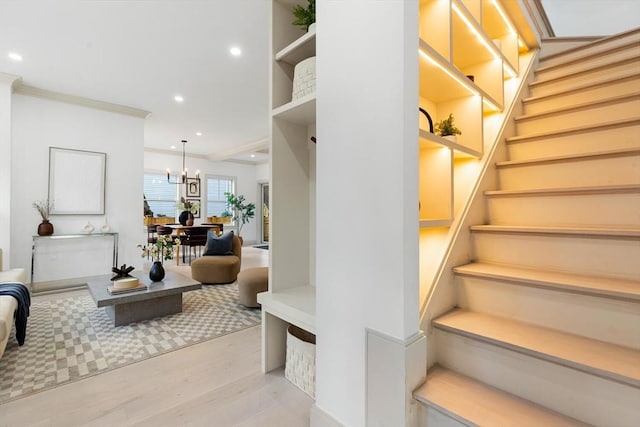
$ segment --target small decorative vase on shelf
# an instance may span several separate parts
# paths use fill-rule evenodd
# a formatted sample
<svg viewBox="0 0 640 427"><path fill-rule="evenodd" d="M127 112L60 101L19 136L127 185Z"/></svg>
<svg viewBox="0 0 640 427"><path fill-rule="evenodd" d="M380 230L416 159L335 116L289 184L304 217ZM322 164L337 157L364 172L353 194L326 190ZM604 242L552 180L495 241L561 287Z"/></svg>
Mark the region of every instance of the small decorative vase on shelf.
<svg viewBox="0 0 640 427"><path fill-rule="evenodd" d="M189 218L190 212L185 210L186 211L182 211L179 216L179 223L184 226L187 225L187 221Z"/></svg>
<svg viewBox="0 0 640 427"><path fill-rule="evenodd" d="M163 280L165 276L165 271L161 262L159 261L154 261L149 271L149 277L151 281L156 282Z"/></svg>
<svg viewBox="0 0 640 427"><path fill-rule="evenodd" d="M90 222L86 222L88 223L82 227L83 234L84 233L89 234L93 232L95 228L94 227Z"/></svg>
<svg viewBox="0 0 640 427"><path fill-rule="evenodd" d="M52 224L47 220L42 220L42 221L38 226L37 232L39 236L48 236L53 234L54 230L53 224Z"/></svg>

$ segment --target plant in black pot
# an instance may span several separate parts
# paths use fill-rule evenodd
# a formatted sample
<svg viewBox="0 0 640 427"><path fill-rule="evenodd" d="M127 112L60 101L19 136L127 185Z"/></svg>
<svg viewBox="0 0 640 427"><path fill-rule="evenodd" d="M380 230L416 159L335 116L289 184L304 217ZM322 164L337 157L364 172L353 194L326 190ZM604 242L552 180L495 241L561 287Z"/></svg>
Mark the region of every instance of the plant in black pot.
<svg viewBox="0 0 640 427"><path fill-rule="evenodd" d="M225 197L226 195L228 205L233 213L233 219L236 223L238 227L238 237L242 239L241 234L244 224L248 223L255 215L255 203L245 203L245 198L243 195L237 196L229 192L225 192Z"/></svg>
<svg viewBox="0 0 640 427"><path fill-rule="evenodd" d="M181 212L179 216L179 223L184 226L188 226L193 225L194 221L194 214L198 212L200 207L198 202L194 201L187 200L183 197L180 197L179 208Z"/></svg>

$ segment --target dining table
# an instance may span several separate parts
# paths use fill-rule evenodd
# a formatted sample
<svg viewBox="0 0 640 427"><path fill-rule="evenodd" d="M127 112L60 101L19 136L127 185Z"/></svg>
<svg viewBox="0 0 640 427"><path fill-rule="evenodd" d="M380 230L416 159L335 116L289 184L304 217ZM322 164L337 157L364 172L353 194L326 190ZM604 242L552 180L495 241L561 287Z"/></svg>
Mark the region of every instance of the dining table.
<svg viewBox="0 0 640 427"><path fill-rule="evenodd" d="M209 230L213 230L219 237L223 232L223 223L205 223L197 225L193 225L169 224L163 226L173 229L177 237L184 234L185 230L194 229L200 229L204 228ZM179 265L181 245L178 245L176 252L176 265Z"/></svg>

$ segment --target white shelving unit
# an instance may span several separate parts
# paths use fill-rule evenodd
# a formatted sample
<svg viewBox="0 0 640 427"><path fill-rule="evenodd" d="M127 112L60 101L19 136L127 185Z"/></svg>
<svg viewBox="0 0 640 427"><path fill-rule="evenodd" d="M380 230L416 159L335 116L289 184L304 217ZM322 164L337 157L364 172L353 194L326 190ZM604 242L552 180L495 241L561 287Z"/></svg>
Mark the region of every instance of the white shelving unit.
<svg viewBox="0 0 640 427"><path fill-rule="evenodd" d="M316 112L316 98L314 93L295 100L291 100L295 65L305 59L316 55L316 30L305 32L291 24L293 6L297 4L306 6L306 1L284 0L272 0L271 87L272 100L271 125L271 171L270 188L271 194L269 291L257 295L262 307L262 369L266 372L279 368L285 363L287 327L292 324L315 334L315 165L315 143L310 140L315 134Z"/></svg>
<svg viewBox="0 0 640 427"><path fill-rule="evenodd" d="M504 109L504 79L517 76L520 40L498 0L420 0L419 29L420 38L419 42L420 66L419 74L420 106L429 113L434 123L442 120L453 114L456 124L463 132L454 143L430 132L426 119L420 116L420 228L449 226L455 215L453 210L456 167L458 163L482 157L484 142L484 116Z"/></svg>

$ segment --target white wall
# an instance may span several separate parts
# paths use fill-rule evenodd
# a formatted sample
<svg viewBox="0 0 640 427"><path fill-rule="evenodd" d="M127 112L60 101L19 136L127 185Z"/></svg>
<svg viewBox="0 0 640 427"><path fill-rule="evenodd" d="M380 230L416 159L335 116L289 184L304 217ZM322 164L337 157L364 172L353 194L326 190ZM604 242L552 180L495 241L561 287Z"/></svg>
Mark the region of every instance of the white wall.
<svg viewBox="0 0 640 427"><path fill-rule="evenodd" d="M10 212L11 190L11 110L12 86L15 76L11 76L0 73L0 248L4 253L0 270L7 270L12 265L10 257L11 253L10 247L11 239L11 217Z"/></svg>
<svg viewBox="0 0 640 427"><path fill-rule="evenodd" d="M255 167L256 169L256 180L259 182L267 182L269 181L270 171L270 165L267 161L267 163L260 164Z"/></svg>
<svg viewBox="0 0 640 427"><path fill-rule="evenodd" d="M403 416L405 395L390 396L396 409L371 411L366 407L376 400L366 385L383 385L382 377L394 382L376 398L379 403L390 389L404 390L406 372L413 370L403 362L418 330L418 111L417 1L378 1L354 0L347 2L323 2L316 10L320 35L317 39L317 277L316 326L318 339L316 406L340 423L354 427L369 425L406 425L402 418L390 424L388 416ZM377 378L367 377L367 363L378 355L368 355L366 343L367 329L390 338L385 342L396 342L403 357L389 357L390 364L376 364L384 367L384 372L369 371ZM339 228L336 227L336 211L339 216ZM424 340L415 339L424 347Z"/></svg>
<svg viewBox="0 0 640 427"><path fill-rule="evenodd" d="M11 209L12 229L11 238L12 264L17 267L25 267L29 272L31 259L31 242L40 221L40 216L32 206L33 201L47 199L49 146L103 152L107 154L105 215L57 215L50 218L55 228L55 234L76 233L89 221L97 228L107 220L112 230L119 233L119 264L134 265L141 269L142 260L137 245L147 239L141 224L143 181L143 154L144 120L130 116L57 101L18 94L13 94L11 156L12 170ZM110 270L102 271L105 260L96 260L95 274L109 274ZM64 263L53 263L52 268L64 269ZM51 271L53 276L60 273Z"/></svg>
<svg viewBox="0 0 640 427"><path fill-rule="evenodd" d="M192 175L199 169L202 180L201 200L204 204L206 189L205 175L220 175L236 177L237 195L244 195L247 202L252 202L256 204L256 216L249 223L245 224L242 230L242 235L246 243L250 244L256 241L258 233L259 203L260 197L256 174L256 166L230 162L213 162L199 157L190 157L187 152L186 165ZM182 170L182 153L169 154L147 151L144 156L144 171L165 173L167 168L171 169L172 173ZM207 215L205 206L203 206L201 218L196 220L195 223L203 222Z"/></svg>

